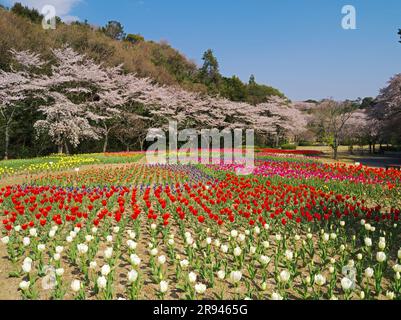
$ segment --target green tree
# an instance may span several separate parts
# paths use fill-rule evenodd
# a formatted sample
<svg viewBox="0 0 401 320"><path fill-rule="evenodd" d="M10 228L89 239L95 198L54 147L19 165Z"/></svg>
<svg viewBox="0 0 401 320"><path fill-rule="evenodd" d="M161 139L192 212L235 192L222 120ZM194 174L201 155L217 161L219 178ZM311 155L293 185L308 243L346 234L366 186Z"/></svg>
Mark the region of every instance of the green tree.
<svg viewBox="0 0 401 320"><path fill-rule="evenodd" d="M249 86L257 85L256 84L255 76L253 74L250 76L249 83L248 81Z"/></svg>
<svg viewBox="0 0 401 320"><path fill-rule="evenodd" d="M211 49L208 49L203 55L202 59L203 61L203 65L199 71L199 74L201 82L205 84L211 89L217 89L219 85L221 78L221 76L219 70L219 64Z"/></svg>
<svg viewBox="0 0 401 320"><path fill-rule="evenodd" d="M115 40L121 40L125 38L124 28L123 27L121 23L117 21L109 21L107 25L106 26L102 28L102 31L109 37Z"/></svg>
<svg viewBox="0 0 401 320"><path fill-rule="evenodd" d="M140 43L138 42L143 42L145 40L143 36L139 34L129 34L125 37L125 41L129 42L133 44Z"/></svg>
<svg viewBox="0 0 401 320"><path fill-rule="evenodd" d="M223 77L220 91L221 95L232 101L246 101L247 97L247 88L245 84L236 76L234 76L230 78Z"/></svg>
<svg viewBox="0 0 401 320"><path fill-rule="evenodd" d="M14 4L10 11L17 15L27 18L33 22L36 23L41 23L43 19L43 15L42 15L35 9L31 9L26 6L24 6L20 3L18 2Z"/></svg>

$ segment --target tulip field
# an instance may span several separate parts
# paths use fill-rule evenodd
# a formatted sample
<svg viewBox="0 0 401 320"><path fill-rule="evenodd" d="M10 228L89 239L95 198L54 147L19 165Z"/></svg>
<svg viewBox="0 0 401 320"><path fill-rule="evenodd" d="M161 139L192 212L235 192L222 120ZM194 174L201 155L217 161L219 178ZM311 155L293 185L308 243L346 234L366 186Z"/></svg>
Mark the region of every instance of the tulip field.
<svg viewBox="0 0 401 320"><path fill-rule="evenodd" d="M64 159L62 165L49 164L49 159L38 161L32 169L22 164L0 172L0 294L7 299L170 299L240 299L271 300L294 299L381 299L401 299L401 187L401 171L380 169L339 163L325 164L318 161L318 154L280 153L265 150L257 155L253 174L236 175L239 164L146 164L140 154L86 155L82 161Z"/></svg>

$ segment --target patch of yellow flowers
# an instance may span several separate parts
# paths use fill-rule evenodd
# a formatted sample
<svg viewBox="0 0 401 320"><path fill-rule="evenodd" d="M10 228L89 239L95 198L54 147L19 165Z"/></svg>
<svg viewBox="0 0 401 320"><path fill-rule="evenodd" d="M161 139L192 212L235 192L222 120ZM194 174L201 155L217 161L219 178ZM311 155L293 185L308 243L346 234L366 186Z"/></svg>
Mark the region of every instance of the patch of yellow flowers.
<svg viewBox="0 0 401 320"><path fill-rule="evenodd" d="M31 162L28 160L22 164L13 166L9 165L0 165L0 177L16 175L17 174L27 174L40 172L47 171L58 171L72 168L87 164L92 164L100 161L95 158L91 157L87 155L75 155L71 156L59 155L53 155L46 157L40 158L40 160L37 159L31 160L35 162Z"/></svg>

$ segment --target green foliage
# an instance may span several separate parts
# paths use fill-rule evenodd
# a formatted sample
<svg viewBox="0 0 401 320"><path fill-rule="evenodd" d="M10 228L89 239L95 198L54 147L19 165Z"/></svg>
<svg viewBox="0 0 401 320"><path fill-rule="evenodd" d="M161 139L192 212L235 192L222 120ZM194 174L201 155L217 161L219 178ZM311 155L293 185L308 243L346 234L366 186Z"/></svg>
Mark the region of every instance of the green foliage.
<svg viewBox="0 0 401 320"><path fill-rule="evenodd" d="M11 12L22 17L27 18L31 21L35 23L41 23L43 18L43 14L42 16L36 9L31 9L26 6L24 6L20 3L18 2L14 4L15 5L11 8Z"/></svg>
<svg viewBox="0 0 401 320"><path fill-rule="evenodd" d="M128 34L125 38L124 40L131 43L132 44L134 44L145 41L144 37L142 35L138 34Z"/></svg>
<svg viewBox="0 0 401 320"><path fill-rule="evenodd" d="M296 150L297 146L294 144L283 144L281 147L281 149L286 150Z"/></svg>
<svg viewBox="0 0 401 320"><path fill-rule="evenodd" d="M109 21L107 25L104 27L102 29L106 36L110 37L111 39L118 40L123 40L125 37L124 28L120 22L116 21Z"/></svg>

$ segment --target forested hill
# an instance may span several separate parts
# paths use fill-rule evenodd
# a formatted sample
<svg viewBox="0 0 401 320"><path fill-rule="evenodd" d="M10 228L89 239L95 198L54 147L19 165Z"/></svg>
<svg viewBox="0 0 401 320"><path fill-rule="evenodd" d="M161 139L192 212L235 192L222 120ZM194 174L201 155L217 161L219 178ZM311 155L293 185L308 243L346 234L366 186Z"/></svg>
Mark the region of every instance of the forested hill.
<svg viewBox="0 0 401 320"><path fill-rule="evenodd" d="M140 34L134 33L140 30L126 30L118 21L110 21L103 27L96 27L87 22L76 22L69 24L65 24L58 19L56 30L43 30L42 25L42 16L35 10L17 4L9 9L0 6L0 65L0 69L7 70L10 66L11 55L9 51L13 49L20 50L30 50L41 54L43 58L52 59L51 50L67 43L78 52L106 65L124 65L124 69L128 72L133 72L142 77L148 77L161 84L172 85L179 85L187 90L196 91L222 96L234 101L242 101L254 104L265 102L267 97L273 95L284 96L279 90L265 85L259 85L251 75L248 83L243 83L236 75L229 78L221 75L219 71L219 63L209 48L203 55L203 66L198 66L166 42L147 41Z"/></svg>

